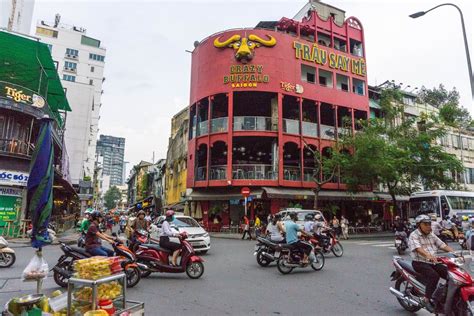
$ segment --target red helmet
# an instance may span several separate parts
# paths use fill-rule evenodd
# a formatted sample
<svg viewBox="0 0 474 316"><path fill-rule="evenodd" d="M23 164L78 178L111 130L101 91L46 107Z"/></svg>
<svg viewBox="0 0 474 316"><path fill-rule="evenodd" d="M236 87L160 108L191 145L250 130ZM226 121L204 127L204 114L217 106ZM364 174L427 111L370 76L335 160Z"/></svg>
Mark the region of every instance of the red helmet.
<svg viewBox="0 0 474 316"><path fill-rule="evenodd" d="M172 210L167 210L165 214L167 216L165 217L170 217L174 215L176 213Z"/></svg>

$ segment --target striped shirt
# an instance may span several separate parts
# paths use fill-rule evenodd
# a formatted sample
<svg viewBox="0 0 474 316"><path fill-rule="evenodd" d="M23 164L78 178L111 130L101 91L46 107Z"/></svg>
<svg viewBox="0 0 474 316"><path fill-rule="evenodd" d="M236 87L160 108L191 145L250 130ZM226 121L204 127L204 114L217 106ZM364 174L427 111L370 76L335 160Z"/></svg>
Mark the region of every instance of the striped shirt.
<svg viewBox="0 0 474 316"><path fill-rule="evenodd" d="M426 258L420 255L416 250L417 248L421 248L433 256L436 256L438 249L446 246L447 245L436 236L432 233L425 235L419 230L421 229L417 229L410 234L408 243L412 259L417 261L430 262Z"/></svg>

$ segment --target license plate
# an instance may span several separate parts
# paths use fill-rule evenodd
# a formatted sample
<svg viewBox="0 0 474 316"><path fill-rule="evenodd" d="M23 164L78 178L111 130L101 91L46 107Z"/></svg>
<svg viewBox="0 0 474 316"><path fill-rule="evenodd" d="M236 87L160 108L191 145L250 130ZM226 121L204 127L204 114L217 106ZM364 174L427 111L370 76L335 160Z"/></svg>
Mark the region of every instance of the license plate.
<svg viewBox="0 0 474 316"><path fill-rule="evenodd" d="M280 252L276 251L275 252L273 255L274 258L278 258L280 256Z"/></svg>
<svg viewBox="0 0 474 316"><path fill-rule="evenodd" d="M400 240L396 240L395 243L396 245L400 245L402 241Z"/></svg>

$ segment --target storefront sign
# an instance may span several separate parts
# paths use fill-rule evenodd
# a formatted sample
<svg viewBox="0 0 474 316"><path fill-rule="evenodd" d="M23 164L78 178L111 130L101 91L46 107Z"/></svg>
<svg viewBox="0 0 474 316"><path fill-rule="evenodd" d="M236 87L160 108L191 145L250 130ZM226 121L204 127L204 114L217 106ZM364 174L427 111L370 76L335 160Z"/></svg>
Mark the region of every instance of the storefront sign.
<svg viewBox="0 0 474 316"><path fill-rule="evenodd" d="M231 84L231 88L256 88L259 83L269 83L269 75L263 74L263 65L232 65L230 68L230 75L224 76L223 81L224 84Z"/></svg>
<svg viewBox="0 0 474 316"><path fill-rule="evenodd" d="M16 102L26 104L35 107L39 108L43 108L46 103L43 97L37 94L30 90L10 83L0 82L0 95L5 97L11 99Z"/></svg>
<svg viewBox="0 0 474 316"><path fill-rule="evenodd" d="M9 188L5 187L0 187L0 227L3 227L5 225L5 221L13 221L17 219L21 211L22 201L21 195L22 189Z"/></svg>
<svg viewBox="0 0 474 316"><path fill-rule="evenodd" d="M282 89L287 92L294 92L298 94L302 94L304 91L304 87L298 84L293 84L286 82L281 81L280 84L281 89Z"/></svg>
<svg viewBox="0 0 474 316"><path fill-rule="evenodd" d="M317 44L313 44L312 46L302 43L295 41L293 43L293 47L295 50L295 57L302 60L315 63L321 65L328 66L334 69L352 73L358 75L362 76L366 76L366 66L364 58L360 58L356 59L352 58L332 52L329 53L325 50L319 47Z"/></svg>
<svg viewBox="0 0 474 316"><path fill-rule="evenodd" d="M13 171L0 169L0 185L9 185L26 186L28 181L29 175L28 173Z"/></svg>

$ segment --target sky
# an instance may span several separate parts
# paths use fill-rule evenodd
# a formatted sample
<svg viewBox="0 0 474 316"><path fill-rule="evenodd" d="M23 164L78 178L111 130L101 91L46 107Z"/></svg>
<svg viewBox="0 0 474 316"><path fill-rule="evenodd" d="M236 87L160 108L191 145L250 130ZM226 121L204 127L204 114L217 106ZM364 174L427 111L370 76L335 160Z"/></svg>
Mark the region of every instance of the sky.
<svg viewBox="0 0 474 316"><path fill-rule="evenodd" d="M228 29L244 27L254 27L259 21L278 20L283 16L291 18L306 4L307 0L280 1L276 0L228 1L166 1L54 0L36 0L33 18L33 24L40 20L53 21L56 13L60 14L62 23L87 28L87 35L99 39L107 50L105 68L105 80L98 133L126 138L125 160L129 162L127 171L142 160L151 161L166 158L171 119L173 115L188 105L189 97L191 55L185 50L192 50L194 41L199 41L214 33ZM346 11L346 17L355 16L362 22L365 33L366 55L369 84L380 84L387 80L392 80L405 86L410 85L407 91L424 86L431 88L442 83L448 89L455 87L460 92L462 105L474 115L474 107L471 97L468 72L459 15L453 7L441 7L417 19L408 18L408 14L426 10L443 2L427 0L388 0L354 1L326 0L324 2ZM463 0L454 2L463 10L469 46L473 55L473 0Z"/></svg>

